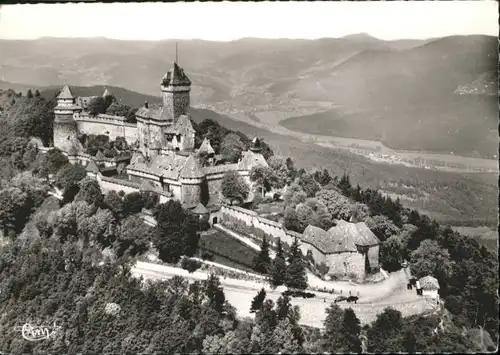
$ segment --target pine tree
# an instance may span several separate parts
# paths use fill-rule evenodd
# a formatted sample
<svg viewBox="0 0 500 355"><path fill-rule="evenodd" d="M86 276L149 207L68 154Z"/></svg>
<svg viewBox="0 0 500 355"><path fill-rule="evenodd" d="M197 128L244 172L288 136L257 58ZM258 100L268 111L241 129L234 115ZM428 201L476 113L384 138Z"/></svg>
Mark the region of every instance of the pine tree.
<svg viewBox="0 0 500 355"><path fill-rule="evenodd" d="M39 90L36 90L35 93L35 97L40 97L40 93Z"/></svg>
<svg viewBox="0 0 500 355"><path fill-rule="evenodd" d="M27 98L31 98L29 99L33 98L33 94L30 88L27 93Z"/></svg>
<svg viewBox="0 0 500 355"><path fill-rule="evenodd" d="M282 240L278 239L277 251L276 256L273 261L271 267L270 273L271 279L271 283L272 287L275 287L283 285L285 281L287 267L281 241Z"/></svg>
<svg viewBox="0 0 500 355"><path fill-rule="evenodd" d="M308 284L307 283L307 277L305 268L304 263L301 259L294 259L288 266L285 280L285 284L288 288L295 289L303 290L307 288Z"/></svg>
<svg viewBox="0 0 500 355"><path fill-rule="evenodd" d="M362 349L361 345L361 341L359 337L361 330L360 321L357 317L355 313L351 308L347 308L344 312L343 319L341 327L342 339L340 343L341 352L348 353L361 353Z"/></svg>
<svg viewBox="0 0 500 355"><path fill-rule="evenodd" d="M297 238L295 238L288 252L289 256L288 257L288 263L290 263L295 259L302 259L302 253L299 247L299 243Z"/></svg>
<svg viewBox="0 0 500 355"><path fill-rule="evenodd" d="M326 317L323 322L324 326L324 331L321 338L321 346L323 351L327 352L331 352L338 351L337 347L339 343L342 336L340 327L338 326L342 323L344 315L344 311L336 304L332 303L330 307L326 311Z"/></svg>
<svg viewBox="0 0 500 355"><path fill-rule="evenodd" d="M261 249L258 255L254 257L253 264L253 268L258 272L263 274L267 274L269 271L271 263L271 260L269 254L269 244L265 236L264 236L262 241L261 248Z"/></svg>
<svg viewBox="0 0 500 355"><path fill-rule="evenodd" d="M253 313L260 310L262 307L266 297L266 293L264 289L263 287L253 299L251 304L251 308L250 312Z"/></svg>

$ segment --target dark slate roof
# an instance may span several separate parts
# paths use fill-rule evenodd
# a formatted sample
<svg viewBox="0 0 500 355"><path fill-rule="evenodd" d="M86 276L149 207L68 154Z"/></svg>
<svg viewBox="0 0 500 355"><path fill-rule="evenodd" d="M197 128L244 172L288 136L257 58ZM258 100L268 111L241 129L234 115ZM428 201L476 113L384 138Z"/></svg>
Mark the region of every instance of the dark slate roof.
<svg viewBox="0 0 500 355"><path fill-rule="evenodd" d="M240 170L249 170L253 167L260 165L261 166L268 167L268 165L265 159L262 154L253 152L251 151L247 151L243 153L243 157L242 158L238 164Z"/></svg>
<svg viewBox="0 0 500 355"><path fill-rule="evenodd" d="M199 203L191 212L195 214L201 215L210 213L209 212L208 209L204 206L202 205L204 204Z"/></svg>
<svg viewBox="0 0 500 355"><path fill-rule="evenodd" d="M347 233L343 230L337 227L333 227L328 230L328 234L330 238L330 244L328 250L325 250L325 252L333 253L350 252L354 252L358 250L351 235Z"/></svg>
<svg viewBox="0 0 500 355"><path fill-rule="evenodd" d="M376 245L380 244L380 241L364 222L358 222L360 223L356 223L356 228L358 232L356 235L355 242L358 245L365 246L369 246Z"/></svg>
<svg viewBox="0 0 500 355"><path fill-rule="evenodd" d="M187 158L187 159L183 168L182 168L180 176L183 178L200 178L205 176L205 174L199 164L196 158L192 155Z"/></svg>
<svg viewBox="0 0 500 355"><path fill-rule="evenodd" d="M137 110L136 115L137 117L148 118L156 117L156 111L158 111L157 109L142 107Z"/></svg>
<svg viewBox="0 0 500 355"><path fill-rule="evenodd" d="M87 165L85 170L88 172L96 173L96 174L100 172L99 168L93 160L90 160L88 164Z"/></svg>
<svg viewBox="0 0 500 355"><path fill-rule="evenodd" d="M181 115L174 121L173 125L170 126L165 128L164 132L166 133L179 134L186 135L190 133L195 133L195 131L193 127L189 116L185 115Z"/></svg>
<svg viewBox="0 0 500 355"><path fill-rule="evenodd" d="M336 246L335 251L339 252L342 251L352 251L356 250L356 245L361 246L371 246L380 244L380 242L376 236L371 231L364 222L356 223L352 223L340 220L337 225L329 229L328 233L330 234Z"/></svg>
<svg viewBox="0 0 500 355"><path fill-rule="evenodd" d="M173 67L166 73L162 80L162 85L165 86L171 86L169 85L178 86L187 86L191 85L191 81L190 80L184 72L185 71L176 64L178 63L174 63Z"/></svg>
<svg viewBox="0 0 500 355"><path fill-rule="evenodd" d="M208 154L214 154L215 152L211 145L209 140L206 138L205 137L198 151L200 152L204 152Z"/></svg>
<svg viewBox="0 0 500 355"><path fill-rule="evenodd" d="M312 225L307 226L302 235L301 239L312 244L321 250L325 252L329 252L332 244L331 241L331 236L327 232L320 228Z"/></svg>
<svg viewBox="0 0 500 355"><path fill-rule="evenodd" d="M136 152L131 158L131 162L126 168L137 170L157 176L162 176L169 179L178 180L181 171L185 165L187 159L185 157L177 155L170 155L166 156L158 155L154 157L151 161L147 161L141 153Z"/></svg>
<svg viewBox="0 0 500 355"><path fill-rule="evenodd" d="M62 89L57 98L60 99L73 99L74 97L68 85L66 84L65 84Z"/></svg>

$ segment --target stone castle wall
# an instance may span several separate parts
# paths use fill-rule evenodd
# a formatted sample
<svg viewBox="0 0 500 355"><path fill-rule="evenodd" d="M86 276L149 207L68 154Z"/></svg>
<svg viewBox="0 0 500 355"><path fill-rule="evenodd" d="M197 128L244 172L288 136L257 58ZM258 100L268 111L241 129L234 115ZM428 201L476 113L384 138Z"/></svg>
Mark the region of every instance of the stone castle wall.
<svg viewBox="0 0 500 355"><path fill-rule="evenodd" d="M223 175L219 176L220 174L219 175L207 177L207 181L209 197L209 201L208 204L211 205L216 205L220 204L222 196L222 179Z"/></svg>
<svg viewBox="0 0 500 355"><path fill-rule="evenodd" d="M343 276L345 275L359 277L364 277L365 273L365 260L366 256L360 253L356 252L346 252L342 253L326 254L326 264L330 267L329 274L339 276Z"/></svg>
<svg viewBox="0 0 500 355"><path fill-rule="evenodd" d="M310 251L316 264L325 263L329 268L328 275L342 276L347 275L356 278L364 278L366 274L365 269L365 260L368 256L373 269L374 262L378 266L378 257L379 247L377 246L370 248L367 255L357 252L330 253L326 253L307 241L304 241L301 234L286 230L281 224L259 216L256 212L235 206L221 206L221 219L222 221L234 218L246 224L247 226L255 228L262 232L275 238L280 238L282 242L291 245L296 237L300 240L300 248L304 256Z"/></svg>
<svg viewBox="0 0 500 355"><path fill-rule="evenodd" d="M379 254L380 250L379 245L375 245L377 246L370 247L368 250L368 258L370 267L373 271L373 269L378 269L380 268L379 261Z"/></svg>
<svg viewBox="0 0 500 355"><path fill-rule="evenodd" d="M190 95L189 91L179 92L175 92L163 91L162 93L163 101L163 105L168 113L169 119L173 120L174 118L189 112L190 102Z"/></svg>
<svg viewBox="0 0 500 355"><path fill-rule="evenodd" d="M195 134L193 133L185 136L184 136L181 138L182 142L182 146L181 150L193 150L195 145Z"/></svg>
<svg viewBox="0 0 500 355"><path fill-rule="evenodd" d="M109 135L110 140L114 140L118 137L124 137L129 145L133 144L138 140L137 125L128 123L123 120L107 119L96 117L92 117L84 115L76 115L75 120L77 123L79 133L99 135Z"/></svg>
<svg viewBox="0 0 500 355"><path fill-rule="evenodd" d="M190 207L196 206L200 203L201 199L201 183L194 179L184 180L183 178L182 184L180 188L181 192L181 201L183 205Z"/></svg>
<svg viewBox="0 0 500 355"><path fill-rule="evenodd" d="M64 147L66 142L68 138L72 139L77 137L78 129L76 122L71 119L66 120L57 120L54 124L53 129L54 147Z"/></svg>

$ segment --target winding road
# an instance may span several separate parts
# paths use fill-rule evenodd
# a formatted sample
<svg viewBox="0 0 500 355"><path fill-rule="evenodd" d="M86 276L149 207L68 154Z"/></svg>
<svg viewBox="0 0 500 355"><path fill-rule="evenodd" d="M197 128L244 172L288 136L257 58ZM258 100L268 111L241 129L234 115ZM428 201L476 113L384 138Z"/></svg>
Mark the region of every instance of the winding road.
<svg viewBox="0 0 500 355"><path fill-rule="evenodd" d="M368 323L374 320L377 314L387 307L391 307L400 310L404 316L421 313L432 309L435 302L416 295L414 291L406 290L407 277L402 270L391 274L388 279L376 284L367 284L359 285L340 282L328 282L330 288L344 289L346 294L350 290L354 294L359 292L360 300L357 304L339 303L339 306L344 308L351 307L356 313L362 324ZM269 285L265 283L232 279L221 277L220 281L223 287L226 298L236 309L240 317L254 317L249 311L252 299L261 288L265 288L268 299L277 300L281 295L282 289L272 290ZM325 310L333 301L337 295L318 292L313 292L317 296L311 299L293 298L291 303L300 307L301 318L300 323L307 326L322 327L325 316ZM207 272L197 271L191 273L179 268L151 263L138 261L132 269L132 276L141 277L145 279L160 280L168 279L174 276L181 276L192 282L198 280L205 280L208 276Z"/></svg>

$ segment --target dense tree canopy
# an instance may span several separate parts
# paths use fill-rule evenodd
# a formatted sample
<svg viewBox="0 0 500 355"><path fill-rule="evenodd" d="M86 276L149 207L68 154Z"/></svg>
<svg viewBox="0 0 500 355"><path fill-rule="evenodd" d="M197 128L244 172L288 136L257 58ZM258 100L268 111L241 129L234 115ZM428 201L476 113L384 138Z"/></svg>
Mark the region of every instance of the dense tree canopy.
<svg viewBox="0 0 500 355"><path fill-rule="evenodd" d="M298 204L303 203L307 199L307 195L299 184L291 184L287 189L284 194L283 196L284 202L287 207L295 208Z"/></svg>
<svg viewBox="0 0 500 355"><path fill-rule="evenodd" d="M77 183L86 177L85 167L79 164L67 164L60 169L57 173L55 177L55 185L64 190L68 187L73 183Z"/></svg>
<svg viewBox="0 0 500 355"><path fill-rule="evenodd" d="M224 156L225 160L232 163L236 163L241 157L242 152L246 149L245 144L239 135L232 133L230 133L224 137L221 143L220 150L221 154Z"/></svg>
<svg viewBox="0 0 500 355"><path fill-rule="evenodd" d="M230 201L236 200L242 203L248 196L249 192L249 188L245 181L241 178L237 172L229 171L224 174L221 184L222 188L222 195Z"/></svg>
<svg viewBox="0 0 500 355"><path fill-rule="evenodd" d="M161 204L155 212L155 217L158 222L153 239L153 243L158 250L160 259L167 262L176 263L182 255L193 256L197 250L199 241L198 228L198 219L182 208L180 201L169 200L168 202Z"/></svg>
<svg viewBox="0 0 500 355"><path fill-rule="evenodd" d="M37 156L37 160L35 163L34 173L41 177L47 177L52 174L55 175L62 167L66 166L69 162L67 158L60 150L56 149L52 149L45 153L41 153Z"/></svg>
<svg viewBox="0 0 500 355"><path fill-rule="evenodd" d="M351 215L351 209L349 201L347 198L335 190L330 190L322 189L316 193L315 198L324 205L326 206L329 212L332 219L342 219L348 221Z"/></svg>

